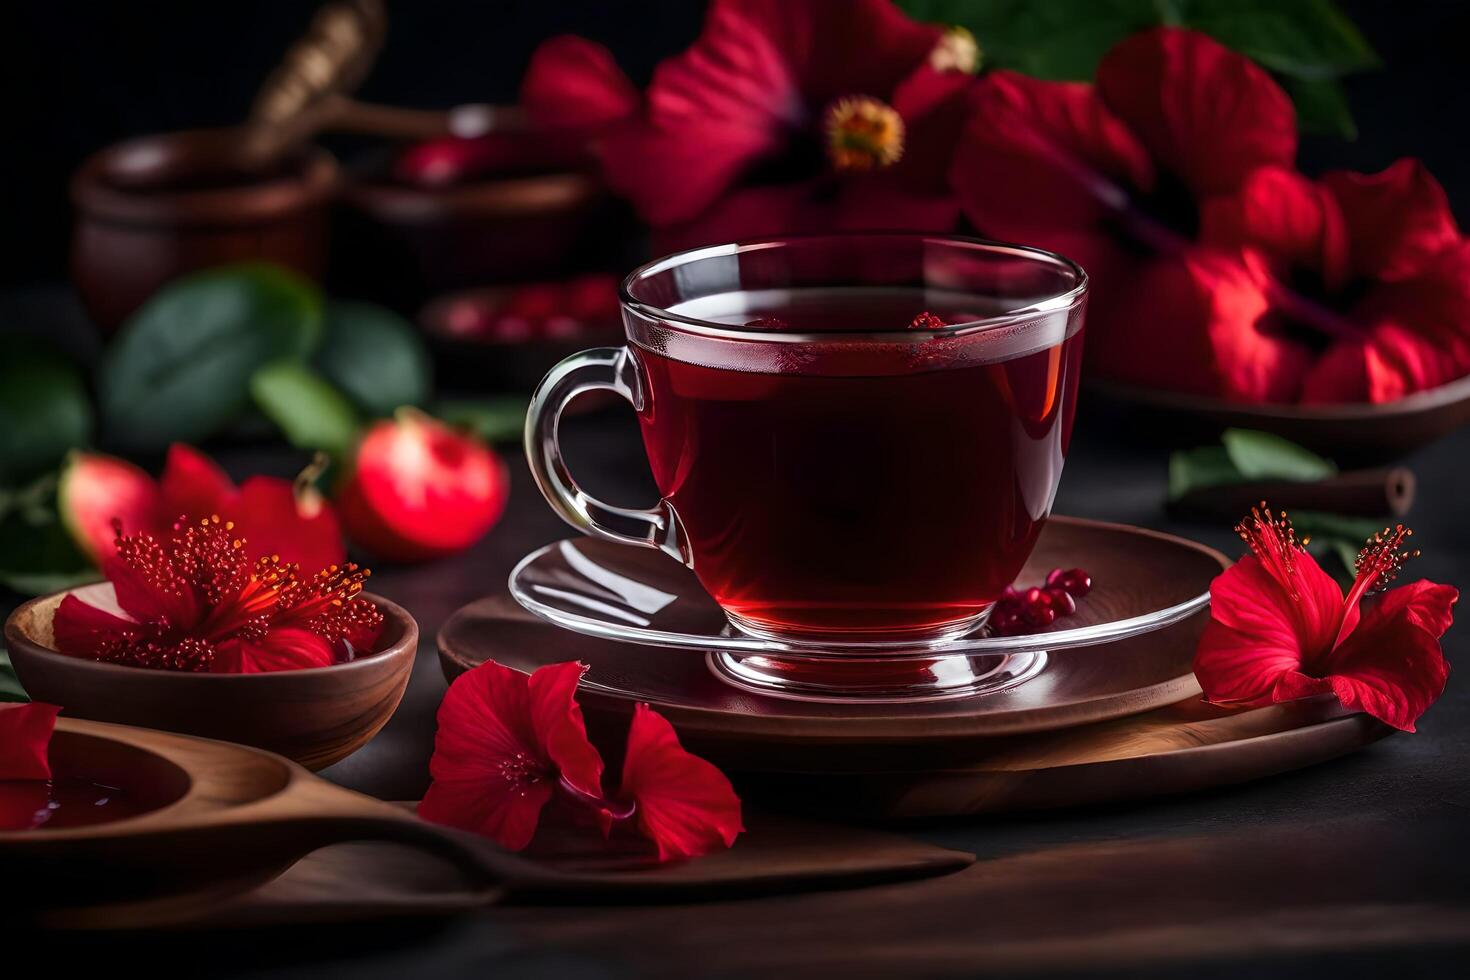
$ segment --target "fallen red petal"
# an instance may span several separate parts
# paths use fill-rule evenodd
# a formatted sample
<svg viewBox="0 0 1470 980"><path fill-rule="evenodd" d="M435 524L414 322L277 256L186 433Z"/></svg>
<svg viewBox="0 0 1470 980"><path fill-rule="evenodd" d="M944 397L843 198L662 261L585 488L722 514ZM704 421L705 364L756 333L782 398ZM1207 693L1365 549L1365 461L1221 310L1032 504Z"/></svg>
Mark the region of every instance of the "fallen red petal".
<svg viewBox="0 0 1470 980"><path fill-rule="evenodd" d="M741 819L741 804L727 778L714 765L683 750L671 725L644 703L635 706L623 769L621 796L636 800L636 818L641 832L655 843L660 861L694 857L719 847L730 847L744 828Z"/></svg>
<svg viewBox="0 0 1470 980"><path fill-rule="evenodd" d="M0 781L15 780L47 780L51 778L48 751L57 716L61 710L58 706L36 702L0 705Z"/></svg>

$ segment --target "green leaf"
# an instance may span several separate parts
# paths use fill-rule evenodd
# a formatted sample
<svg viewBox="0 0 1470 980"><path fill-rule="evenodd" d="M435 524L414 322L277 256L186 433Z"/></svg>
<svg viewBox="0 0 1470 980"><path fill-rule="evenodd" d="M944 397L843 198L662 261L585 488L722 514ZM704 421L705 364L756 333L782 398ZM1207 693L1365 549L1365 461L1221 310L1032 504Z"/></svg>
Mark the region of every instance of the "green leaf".
<svg viewBox="0 0 1470 980"><path fill-rule="evenodd" d="M53 485L50 514L45 517L30 510L14 509L0 521L0 585L25 595L36 595L54 592L99 579L98 573L79 551L56 514Z"/></svg>
<svg viewBox="0 0 1470 980"><path fill-rule="evenodd" d="M1285 78L1285 87L1294 101L1300 125L1306 130L1350 140L1357 139L1358 131L1341 86L1334 80L1312 80L1296 78Z"/></svg>
<svg viewBox="0 0 1470 980"><path fill-rule="evenodd" d="M430 355L421 337L411 324L391 311L371 304L333 301L327 304L324 340L314 362L322 374L348 396L363 413L371 417L386 417L403 405L423 406L429 398L432 382Z"/></svg>
<svg viewBox="0 0 1470 980"><path fill-rule="evenodd" d="M56 465L68 450L88 444L92 436L93 415L81 373L68 359L47 348L11 338L0 364L0 484L12 484Z"/></svg>
<svg viewBox="0 0 1470 980"><path fill-rule="evenodd" d="M21 686L12 666L8 652L0 648L0 702L26 702L30 700Z"/></svg>
<svg viewBox="0 0 1470 980"><path fill-rule="evenodd" d="M1305 510L1292 512L1291 517L1293 525L1301 535L1309 535L1316 539L1328 539L1345 541L1353 545L1354 555L1362 548L1367 539L1384 528L1384 522L1380 520L1343 515L1326 512Z"/></svg>
<svg viewBox="0 0 1470 980"><path fill-rule="evenodd" d="M250 391L260 409L278 426L293 446L341 455L353 444L358 428L359 420L351 404L341 392L310 368L298 362L287 360L271 364L257 370L250 380Z"/></svg>
<svg viewBox="0 0 1470 980"><path fill-rule="evenodd" d="M1349 19L1329 0L1180 0L1184 23L1243 53L1266 68L1295 78L1323 80L1380 66L1380 59Z"/></svg>
<svg viewBox="0 0 1470 980"><path fill-rule="evenodd" d="M1229 429L1222 434L1222 441L1232 464L1246 480L1271 479L1297 481L1317 480L1334 475L1338 471L1331 462L1291 442L1273 434L1253 430Z"/></svg>
<svg viewBox="0 0 1470 980"><path fill-rule="evenodd" d="M1176 451L1170 455L1168 497L1171 501L1176 500L1193 490L1231 483L1243 482L1243 476L1232 461L1228 452L1223 446L1206 446L1193 449Z"/></svg>
<svg viewBox="0 0 1470 980"><path fill-rule="evenodd" d="M162 289L126 323L101 363L99 395L105 429L116 443L135 450L160 450L173 441L199 441L230 423L249 403L251 377L262 365L285 358L304 359L316 349L321 335L321 297L315 286L289 271L263 263L220 267L177 281Z"/></svg>
<svg viewBox="0 0 1470 980"><path fill-rule="evenodd" d="M508 396L503 398L476 400L454 400L439 403L434 414L446 423L467 429L484 441L493 443L520 442L523 437L528 402L524 397Z"/></svg>

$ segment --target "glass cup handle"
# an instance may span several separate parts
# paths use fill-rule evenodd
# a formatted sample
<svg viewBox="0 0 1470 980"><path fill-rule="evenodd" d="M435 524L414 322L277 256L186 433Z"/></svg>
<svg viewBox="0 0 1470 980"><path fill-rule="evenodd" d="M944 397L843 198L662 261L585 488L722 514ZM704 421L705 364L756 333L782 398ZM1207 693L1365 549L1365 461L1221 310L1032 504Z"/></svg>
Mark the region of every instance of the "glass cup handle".
<svg viewBox="0 0 1470 980"><path fill-rule="evenodd" d="M644 406L644 393L636 357L627 347L591 349L572 355L551 369L532 396L525 424L525 451L533 477L550 506L563 520L587 534L624 544L656 548L692 567L681 524L669 500L663 499L652 509L630 509L607 504L585 492L572 477L559 445L559 422L565 406L580 393L599 390L615 391L640 412Z"/></svg>

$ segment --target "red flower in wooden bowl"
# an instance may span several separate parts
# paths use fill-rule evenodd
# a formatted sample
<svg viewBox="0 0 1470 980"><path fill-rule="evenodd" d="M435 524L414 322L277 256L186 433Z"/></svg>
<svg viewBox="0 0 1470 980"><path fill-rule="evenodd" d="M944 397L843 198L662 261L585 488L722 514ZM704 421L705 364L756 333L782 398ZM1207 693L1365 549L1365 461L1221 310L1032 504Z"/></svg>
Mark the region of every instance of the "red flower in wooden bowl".
<svg viewBox="0 0 1470 980"><path fill-rule="evenodd" d="M273 554L255 558L230 523L213 516L194 523L178 522L163 541L148 532L123 537L119 523L115 556L103 561L103 570L115 589L117 611L102 609L68 594L56 610L53 625L56 648L63 653L117 664L156 669L224 673L251 673L327 666L347 659L354 650L372 648L384 621L376 606L358 596L369 572L352 564L327 566L308 578Z"/></svg>
<svg viewBox="0 0 1470 980"><path fill-rule="evenodd" d="M985 234L1053 249L1081 263L1091 278L1088 358L1100 374L1116 380L1258 400L1289 399L1309 358L1257 320L1266 303L1258 272L1199 246L1199 211L1212 197L1235 193L1260 166L1291 166L1297 147L1296 115L1287 94L1258 65L1198 32L1167 28L1137 34L1112 47L1098 66L1095 84L1047 82L1007 71L993 72L973 87L967 126L954 155L951 178L968 218Z"/></svg>
<svg viewBox="0 0 1470 980"><path fill-rule="evenodd" d="M208 456L187 445L175 444L169 449L162 477L156 481L133 463L101 454L73 453L64 469L58 491L59 506L64 522L80 547L99 565L111 556L116 535L114 523L120 523L123 533L165 536L180 517L195 521L217 514L230 514L254 556L275 555L306 570L322 568L345 561L345 548L339 522L331 506L312 489L296 487L291 480L255 475L238 487Z"/></svg>
<svg viewBox="0 0 1470 980"><path fill-rule="evenodd" d="M1276 291L1260 316L1262 328L1283 337L1296 337L1305 357L1312 337L1328 337L1330 344L1301 380L1299 398L1304 403L1387 402L1470 374L1470 248L1460 233L1441 186L1418 161L1404 159L1377 175L1334 171L1315 181L1286 168L1268 167L1255 171L1235 194L1210 200L1202 210L1203 235L1213 241L1261 256L1274 278L1295 288Z"/></svg>
<svg viewBox="0 0 1470 980"><path fill-rule="evenodd" d="M645 95L641 111L605 128L600 138L603 167L611 187L627 196L656 233L661 251L780 233L856 229L951 230L960 214L945 175L978 55L971 37L913 21L887 0L715 0L700 36L688 50L660 64ZM561 118L607 122L628 109L626 80L599 56L582 72L565 75L567 39L554 39L555 52L534 60L522 90L532 95L532 109L559 101Z"/></svg>
<svg viewBox="0 0 1470 980"><path fill-rule="evenodd" d="M574 662L544 666L528 676L489 660L455 680L439 709L435 751L430 765L433 782L418 811L425 819L483 834L511 850L524 850L535 836L545 807L554 800L572 807L608 833L616 826L631 826L655 845L659 861L689 858L732 844L742 828L740 803L727 779L713 765L683 750L671 725L646 705L636 706L629 733L619 793L606 797L602 789L603 759L589 740L575 691L585 667Z"/></svg>
<svg viewBox="0 0 1470 980"><path fill-rule="evenodd" d="M1211 585L1211 616L1197 649L1194 671L1208 701L1225 704L1259 705L1324 694L1334 694L1344 706L1367 713L1397 728L1413 732L1416 719L1442 694L1448 671L1438 640L1451 624L1457 589L1422 580L1386 592L1366 609L1361 600L1392 582L1403 560L1412 555L1401 547L1411 532L1401 526L1373 537L1357 558L1355 579L1347 595L1302 547L1284 514L1274 518L1264 504L1237 528L1252 552L1218 577Z"/></svg>

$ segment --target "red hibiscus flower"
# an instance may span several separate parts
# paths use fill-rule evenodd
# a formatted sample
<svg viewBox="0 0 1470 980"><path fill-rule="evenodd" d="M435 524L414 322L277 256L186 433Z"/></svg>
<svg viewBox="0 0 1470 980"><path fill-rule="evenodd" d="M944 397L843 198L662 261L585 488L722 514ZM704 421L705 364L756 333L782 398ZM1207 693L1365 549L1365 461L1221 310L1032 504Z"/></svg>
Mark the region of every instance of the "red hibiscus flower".
<svg viewBox="0 0 1470 980"><path fill-rule="evenodd" d="M574 691L586 668L574 662L545 666L528 676L490 661L456 679L438 711L439 728L430 768L434 780L418 809L424 819L483 834L511 850L524 850L535 836L544 807L555 799L584 808L606 832L616 824L634 821L638 830L654 844L660 861L693 857L719 846L729 847L741 831L740 804L728 781L715 767L683 750L670 724L646 705L637 705L629 735L621 791L609 799L602 792L603 759L589 741Z"/></svg>
<svg viewBox="0 0 1470 980"><path fill-rule="evenodd" d="M1197 248L1200 208L1214 196L1235 193L1260 166L1292 164L1297 142L1294 110L1288 97L1263 69L1200 33L1166 27L1133 36L1115 46L1100 62L1095 85L1041 81L1005 71L994 72L972 87L969 121L954 156L950 177L967 215L983 233L1055 249L1085 266L1094 285L1089 311L1089 359L1101 374L1114 378L1261 400L1295 388L1308 354L1271 334L1246 314L1262 305L1260 272ZM1268 366L1241 372L1240 352Z"/></svg>
<svg viewBox="0 0 1470 980"><path fill-rule="evenodd" d="M1355 581L1346 595L1299 544L1284 514L1274 519L1264 504L1237 528L1252 551L1211 583L1211 617L1197 649L1194 671L1207 699L1215 703L1257 705L1333 693L1344 706L1367 713L1399 729L1413 732L1415 721L1443 691L1448 672L1438 641L1451 623L1457 589L1421 580L1389 591L1364 609L1360 605L1364 597L1391 583L1407 553L1400 549L1409 532L1402 526L1374 537L1358 556Z"/></svg>
<svg viewBox="0 0 1470 980"><path fill-rule="evenodd" d="M371 650L384 620L374 605L359 596L369 572L354 565L330 565L306 579L295 568L270 555L251 560L253 550L234 534L234 525L212 517L190 525L180 522L163 542L149 533L118 537L114 556L103 561L103 570L114 589L116 611L82 602L75 594L64 597L52 622L57 649L63 653L141 668L227 673L248 673L327 666L347 658L355 650Z"/></svg>
<svg viewBox="0 0 1470 980"><path fill-rule="evenodd" d="M49 745L60 708L49 704L34 702L30 703L0 705L0 782L12 780L49 780L51 776L48 754Z"/></svg>
<svg viewBox="0 0 1470 980"><path fill-rule="evenodd" d="M637 115L606 130L601 149L608 182L631 200L666 249L779 233L876 228L946 231L954 227L959 212L944 176L977 56L972 38L912 21L886 0L715 0L702 33L689 50L660 64ZM534 60L524 91L565 96L563 115L606 119L629 105L621 73L611 73L601 55L588 69L555 82L564 59L548 57Z"/></svg>
<svg viewBox="0 0 1470 980"><path fill-rule="evenodd" d="M120 522L123 534L147 534L163 538L181 517L193 523L216 514L230 514L253 556L275 556L306 571L341 564L346 560L343 536L334 510L313 488L298 488L290 480L261 476L250 477L238 488L213 461L193 447L175 443L169 450L161 480L155 481L132 463L99 454L74 453L61 477L58 497L63 517L79 546L100 565L111 555Z"/></svg>
<svg viewBox="0 0 1470 980"><path fill-rule="evenodd" d="M1470 374L1470 249L1457 227L1442 188L1419 162L1405 159L1377 175L1337 172L1315 181L1282 167L1261 168L1234 194L1209 200L1202 211L1203 234L1210 240L1260 255L1276 281L1292 286L1276 290L1258 322L1265 331L1287 338L1326 349L1302 379L1300 399L1307 403L1387 401Z"/></svg>

